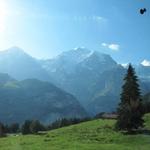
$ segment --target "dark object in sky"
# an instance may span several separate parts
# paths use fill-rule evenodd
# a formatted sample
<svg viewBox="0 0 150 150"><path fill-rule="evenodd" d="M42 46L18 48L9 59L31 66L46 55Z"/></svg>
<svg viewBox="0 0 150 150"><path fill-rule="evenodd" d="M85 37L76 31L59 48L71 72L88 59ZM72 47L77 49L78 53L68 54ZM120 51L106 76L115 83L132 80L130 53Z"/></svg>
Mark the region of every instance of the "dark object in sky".
<svg viewBox="0 0 150 150"><path fill-rule="evenodd" d="M144 9L140 9L140 14L142 14L142 15L146 12L146 8L142 8Z"/></svg>

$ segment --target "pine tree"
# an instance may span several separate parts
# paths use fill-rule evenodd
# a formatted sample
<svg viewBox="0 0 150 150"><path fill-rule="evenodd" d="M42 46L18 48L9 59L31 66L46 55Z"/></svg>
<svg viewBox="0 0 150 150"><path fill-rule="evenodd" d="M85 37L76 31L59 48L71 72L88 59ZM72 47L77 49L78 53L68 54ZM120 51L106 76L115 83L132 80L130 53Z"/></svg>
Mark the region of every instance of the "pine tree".
<svg viewBox="0 0 150 150"><path fill-rule="evenodd" d="M0 137L4 137L5 135L5 129L4 125L0 122Z"/></svg>
<svg viewBox="0 0 150 150"><path fill-rule="evenodd" d="M24 124L22 125L21 130L22 134L30 134L31 133L30 128L30 126L32 122L31 120L25 120Z"/></svg>
<svg viewBox="0 0 150 150"><path fill-rule="evenodd" d="M44 126L37 120L33 120L30 125L30 129L31 133L35 134L39 132L39 131L43 131L44 130Z"/></svg>
<svg viewBox="0 0 150 150"><path fill-rule="evenodd" d="M11 133L17 133L19 130L19 124L18 123L14 123L10 125L9 129Z"/></svg>
<svg viewBox="0 0 150 150"><path fill-rule="evenodd" d="M117 112L118 110L118 119L116 123L116 127L118 130L122 130L130 132L139 128L139 127L143 127L143 122L144 122L142 118L144 113L143 111L141 95L137 77L134 69L130 63L126 75L124 79L124 84L122 87L121 100L121 104L120 102Z"/></svg>

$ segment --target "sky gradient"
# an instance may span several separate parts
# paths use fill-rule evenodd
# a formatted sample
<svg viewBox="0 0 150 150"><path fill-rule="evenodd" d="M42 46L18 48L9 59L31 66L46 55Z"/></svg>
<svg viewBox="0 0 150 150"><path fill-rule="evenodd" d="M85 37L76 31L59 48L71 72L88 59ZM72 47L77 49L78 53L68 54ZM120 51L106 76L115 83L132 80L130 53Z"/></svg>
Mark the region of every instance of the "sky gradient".
<svg viewBox="0 0 150 150"><path fill-rule="evenodd" d="M0 0L0 50L3 50L13 46L17 46L23 48L28 53L37 58L50 58L59 54L63 51L69 50L76 47L83 47L109 54L119 63L126 63L130 62L134 63L138 63L145 59L150 60L150 0ZM147 12L143 15L139 15L139 8L147 7Z"/></svg>

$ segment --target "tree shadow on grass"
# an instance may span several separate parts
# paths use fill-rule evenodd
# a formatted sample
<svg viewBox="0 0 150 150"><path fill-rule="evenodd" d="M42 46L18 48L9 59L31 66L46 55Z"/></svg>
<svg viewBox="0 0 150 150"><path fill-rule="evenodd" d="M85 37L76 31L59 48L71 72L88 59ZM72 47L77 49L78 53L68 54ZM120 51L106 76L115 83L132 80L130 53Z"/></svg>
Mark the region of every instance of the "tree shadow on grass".
<svg viewBox="0 0 150 150"><path fill-rule="evenodd" d="M149 129L145 129L143 128L144 129L140 129L132 131L125 131L127 132L123 131L120 133L123 133L125 135L134 135L141 134L146 135L150 135L150 130Z"/></svg>
<svg viewBox="0 0 150 150"><path fill-rule="evenodd" d="M138 134L150 135L150 130L148 129L141 129L143 130L139 130Z"/></svg>

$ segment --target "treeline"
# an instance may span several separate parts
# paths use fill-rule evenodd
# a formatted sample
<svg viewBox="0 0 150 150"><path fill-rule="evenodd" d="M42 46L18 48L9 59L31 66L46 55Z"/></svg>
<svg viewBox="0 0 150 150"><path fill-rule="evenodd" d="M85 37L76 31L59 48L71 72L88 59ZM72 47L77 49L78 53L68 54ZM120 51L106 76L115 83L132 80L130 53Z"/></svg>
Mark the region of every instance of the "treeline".
<svg viewBox="0 0 150 150"><path fill-rule="evenodd" d="M85 118L81 119L77 118L68 119L64 118L62 119L56 120L56 121L49 125L48 126L48 130L51 130L63 127L76 124L83 122L89 121L93 119L91 118Z"/></svg>
<svg viewBox="0 0 150 150"><path fill-rule="evenodd" d="M87 121L91 120L91 118L83 118L85 119L74 118L70 119L62 118L63 119L59 119L52 123L48 125L45 125L40 122L41 121L35 120L25 120L23 124L21 125L17 124L19 123L15 123L8 125L6 125L2 123L0 123L0 137L3 137L7 135L8 134L13 134L11 133L15 134L22 133L23 135L30 134L36 134L40 132L38 131L44 131L51 130L67 126L76 124Z"/></svg>
<svg viewBox="0 0 150 150"><path fill-rule="evenodd" d="M6 133L16 133L20 132L20 127L18 123L14 123L10 125L4 125L4 124L0 122L0 137L2 137L6 135Z"/></svg>
<svg viewBox="0 0 150 150"><path fill-rule="evenodd" d="M95 117L89 118L85 118L81 119L77 118L66 119L66 118L59 119L52 123L47 125L41 123L40 121L36 120L25 120L23 124L13 123L9 125L5 124L4 124L0 122L0 137L3 137L7 135L8 134L15 134L22 133L23 135L30 134L36 134L40 132L38 131L46 131L56 129L67 126L77 124L79 123L88 121L100 118L103 119L117 119L117 115L116 112L109 113L101 112L103 113L98 113ZM150 113L150 103L144 103L143 105L145 113Z"/></svg>

